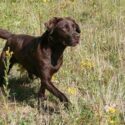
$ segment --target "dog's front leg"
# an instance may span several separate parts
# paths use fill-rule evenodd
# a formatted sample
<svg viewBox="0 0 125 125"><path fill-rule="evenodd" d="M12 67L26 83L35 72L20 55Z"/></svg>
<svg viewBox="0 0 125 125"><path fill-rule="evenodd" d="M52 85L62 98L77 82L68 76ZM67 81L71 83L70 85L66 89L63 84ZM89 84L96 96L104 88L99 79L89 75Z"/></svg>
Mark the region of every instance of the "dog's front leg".
<svg viewBox="0 0 125 125"><path fill-rule="evenodd" d="M41 83L41 87L38 94L38 106L41 105L41 101L42 103L45 99L45 89L46 89L50 92L55 96L58 98L59 98L60 101L63 102L66 107L68 107L68 102L69 102L66 96L55 87L51 81L47 80L43 81L42 79Z"/></svg>
<svg viewBox="0 0 125 125"><path fill-rule="evenodd" d="M55 87L51 81L47 81L46 84L46 89L52 93L52 94L58 98L59 98L60 101L63 102L66 107L68 107L68 102L69 102L66 96L60 91Z"/></svg>

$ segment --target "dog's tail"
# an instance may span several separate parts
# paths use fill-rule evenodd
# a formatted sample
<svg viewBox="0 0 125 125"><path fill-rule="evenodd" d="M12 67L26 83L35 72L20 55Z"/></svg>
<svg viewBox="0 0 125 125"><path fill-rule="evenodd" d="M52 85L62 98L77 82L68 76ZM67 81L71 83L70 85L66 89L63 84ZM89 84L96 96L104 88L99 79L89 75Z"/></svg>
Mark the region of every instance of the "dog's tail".
<svg viewBox="0 0 125 125"><path fill-rule="evenodd" d="M11 35L12 37L12 33L9 32L5 30L1 29L0 30L0 38L4 39L8 39Z"/></svg>

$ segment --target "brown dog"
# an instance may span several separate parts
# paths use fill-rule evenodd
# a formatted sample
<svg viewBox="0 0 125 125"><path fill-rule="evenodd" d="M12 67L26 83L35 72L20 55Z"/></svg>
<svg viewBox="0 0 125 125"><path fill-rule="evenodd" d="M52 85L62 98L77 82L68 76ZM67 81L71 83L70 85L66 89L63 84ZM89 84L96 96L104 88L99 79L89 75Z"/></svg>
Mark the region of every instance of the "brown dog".
<svg viewBox="0 0 125 125"><path fill-rule="evenodd" d="M7 39L7 42L2 52L0 59L0 86L2 87L4 83L4 71L5 69L4 62L6 62L6 57L5 53L9 46L11 52L12 50L14 54L12 56L10 60L10 70L15 63L19 63L20 64L26 69L29 74L31 78L33 74L41 79L41 85L40 89L38 93L38 98L40 99L44 99L45 97L45 89L46 89L54 95L59 98L61 102L66 102L67 104L68 100L65 95L56 88L51 81L53 74L57 72L61 66L63 61L63 53L66 47L69 46L75 46L79 43L80 35L80 29L77 23L72 19L68 17L65 18L55 17L49 21L45 23L45 27L47 28L46 32L41 36L40 37L36 37L22 34L13 34L5 30L0 29L0 38Z"/></svg>

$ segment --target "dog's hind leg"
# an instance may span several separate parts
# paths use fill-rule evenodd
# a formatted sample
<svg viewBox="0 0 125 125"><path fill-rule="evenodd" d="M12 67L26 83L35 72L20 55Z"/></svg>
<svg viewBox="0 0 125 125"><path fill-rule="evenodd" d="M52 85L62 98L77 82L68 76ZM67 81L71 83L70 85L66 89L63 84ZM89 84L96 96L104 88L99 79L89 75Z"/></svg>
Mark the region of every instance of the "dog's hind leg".
<svg viewBox="0 0 125 125"><path fill-rule="evenodd" d="M40 89L38 93L38 111L40 111L40 109L42 106L44 110L45 107L44 106L44 100L48 99L45 97L45 87L41 82L41 86Z"/></svg>
<svg viewBox="0 0 125 125"><path fill-rule="evenodd" d="M4 51L3 51L0 58L0 87L2 87L4 83L4 79L5 69L5 64L6 56Z"/></svg>
<svg viewBox="0 0 125 125"><path fill-rule="evenodd" d="M14 57L13 55L10 60L9 68L8 71L8 75L10 71L15 63L17 62L15 58Z"/></svg>
<svg viewBox="0 0 125 125"><path fill-rule="evenodd" d="M5 58L5 52L3 51L0 57L0 97L2 95L6 95L4 89L5 79L4 81L5 68L4 62Z"/></svg>

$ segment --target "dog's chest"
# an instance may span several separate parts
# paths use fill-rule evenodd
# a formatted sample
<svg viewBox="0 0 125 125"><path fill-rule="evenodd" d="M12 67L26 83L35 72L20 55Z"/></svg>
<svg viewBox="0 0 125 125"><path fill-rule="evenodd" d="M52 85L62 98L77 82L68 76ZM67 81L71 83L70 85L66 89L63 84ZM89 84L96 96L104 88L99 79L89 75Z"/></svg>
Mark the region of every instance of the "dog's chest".
<svg viewBox="0 0 125 125"><path fill-rule="evenodd" d="M51 56L51 68L52 72L57 72L61 66L63 61L63 56L61 55L56 54L52 53Z"/></svg>

